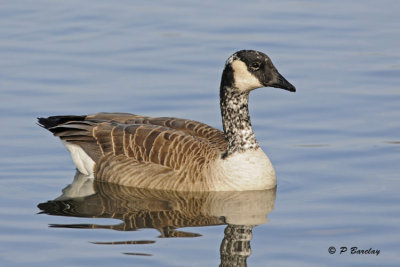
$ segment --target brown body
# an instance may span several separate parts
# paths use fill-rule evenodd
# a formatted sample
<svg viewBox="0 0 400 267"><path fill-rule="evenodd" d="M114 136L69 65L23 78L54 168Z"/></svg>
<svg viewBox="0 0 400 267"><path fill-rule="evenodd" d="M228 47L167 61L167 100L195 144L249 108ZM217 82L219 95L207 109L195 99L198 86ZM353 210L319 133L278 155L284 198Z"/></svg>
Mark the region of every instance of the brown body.
<svg viewBox="0 0 400 267"><path fill-rule="evenodd" d="M226 145L223 133L219 130L202 123L190 120L170 118L155 118L123 113L100 113L88 116L82 121L73 121L60 124L51 129L55 135L68 143L80 146L95 162L94 170L96 179L128 186L156 189L168 189L188 191L207 191L213 189L206 186L212 184L204 174L204 169L223 154L226 149Z"/></svg>

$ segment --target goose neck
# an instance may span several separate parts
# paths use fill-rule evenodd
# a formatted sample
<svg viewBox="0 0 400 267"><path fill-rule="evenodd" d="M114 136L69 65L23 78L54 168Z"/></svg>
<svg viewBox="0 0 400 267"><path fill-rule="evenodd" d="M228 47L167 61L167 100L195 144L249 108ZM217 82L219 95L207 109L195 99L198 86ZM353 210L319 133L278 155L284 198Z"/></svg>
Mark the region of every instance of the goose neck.
<svg viewBox="0 0 400 267"><path fill-rule="evenodd" d="M248 91L241 92L235 88L231 87L222 87L220 93L220 102L222 118L223 128L227 145L227 149L223 157L226 157L237 152L241 152L260 148L253 131L250 119L248 107L249 95Z"/></svg>

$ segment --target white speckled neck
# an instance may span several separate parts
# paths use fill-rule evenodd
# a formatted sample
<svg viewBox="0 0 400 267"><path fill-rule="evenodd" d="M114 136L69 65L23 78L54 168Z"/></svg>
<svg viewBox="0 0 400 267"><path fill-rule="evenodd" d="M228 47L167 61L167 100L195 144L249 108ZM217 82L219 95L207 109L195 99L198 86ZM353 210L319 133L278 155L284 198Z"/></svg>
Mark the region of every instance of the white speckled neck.
<svg viewBox="0 0 400 267"><path fill-rule="evenodd" d="M223 127L227 144L227 150L223 156L224 158L236 152L241 152L252 149L254 150L259 148L255 135L252 129L248 108L249 92L240 92L235 88L229 87L221 88L220 101Z"/></svg>

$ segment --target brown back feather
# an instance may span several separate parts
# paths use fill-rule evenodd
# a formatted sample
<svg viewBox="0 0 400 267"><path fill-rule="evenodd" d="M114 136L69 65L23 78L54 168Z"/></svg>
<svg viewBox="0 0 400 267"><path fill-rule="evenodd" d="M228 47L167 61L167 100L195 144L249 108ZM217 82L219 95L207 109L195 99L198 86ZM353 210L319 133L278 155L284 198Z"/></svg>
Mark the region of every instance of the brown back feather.
<svg viewBox="0 0 400 267"><path fill-rule="evenodd" d="M205 157L209 154L219 154L224 152L225 148L225 140L222 132L205 124L190 120L171 118L154 118L122 113L100 113L93 115L88 115L84 121L72 121L56 126L55 135L60 137L62 140L79 145L96 163L107 154L122 155L140 162L154 163L178 170L183 166L188 159L202 164L206 161Z"/></svg>
<svg viewBox="0 0 400 267"><path fill-rule="evenodd" d="M189 190L208 190L206 181L202 171L203 167L217 158L226 150L225 140L222 132L205 124L190 120L171 118L154 118L122 113L101 113L87 116L84 121L69 121L49 129L64 141L78 145L95 161L96 165L95 169L96 179L124 185L159 189L166 188L188 191Z"/></svg>
<svg viewBox="0 0 400 267"><path fill-rule="evenodd" d="M89 115L85 118L88 120L96 119L95 120L113 121L125 124L135 125L134 124L156 125L181 131L190 135L202 138L207 140L218 147L218 149L225 151L226 147L225 139L223 133L219 130L203 123L191 120L167 117L153 117L143 116L126 113L96 113L98 114Z"/></svg>

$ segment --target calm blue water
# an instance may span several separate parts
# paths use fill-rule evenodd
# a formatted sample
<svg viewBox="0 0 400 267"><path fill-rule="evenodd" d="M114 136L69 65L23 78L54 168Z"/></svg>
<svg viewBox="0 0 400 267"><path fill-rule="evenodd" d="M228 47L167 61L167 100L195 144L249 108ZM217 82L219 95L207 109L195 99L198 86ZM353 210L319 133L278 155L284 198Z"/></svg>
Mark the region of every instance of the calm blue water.
<svg viewBox="0 0 400 267"><path fill-rule="evenodd" d="M103 211L111 212L132 202L99 197L64 204L57 212L77 207L70 215L102 218L92 218L38 214L41 210L36 206L61 196L61 190L73 181L75 170L68 154L60 142L35 124L35 117L62 114L84 114L102 111L118 111L155 116L172 116L195 119L220 128L218 89L222 68L228 56L239 49L255 49L268 53L281 73L298 88L295 94L269 88L256 90L250 97L252 121L258 140L271 159L277 172L278 187L275 195L265 195L265 209L256 207L252 211L269 221L253 228L247 266L398 266L400 245L400 86L400 2L395 0L340 1L287 1L280 3L261 1L246 3L239 1L202 1L198 3L181 3L177 1L120 1L116 3L109 1L3 1L0 5L0 222L0 266L103 266L112 264L122 266L217 266L221 261L221 251L226 225L214 212L212 216L207 212L220 206L207 206L206 212L183 220L175 231L201 234L197 237L160 238L160 231L150 227L136 228L101 227L90 229L81 225L121 225L121 218L111 219ZM359 255L350 253L350 247L380 250L380 255ZM224 199L218 202L237 207L250 198ZM138 202L171 207L175 199L153 203L151 199ZM117 214L136 214L135 206ZM99 203L114 203L99 213ZM209 220L209 226L196 227L203 218ZM80 225L82 228L50 227L59 225ZM333 256L327 252L332 245L338 250ZM348 247L349 251L340 255L340 247ZM234 211L250 218L243 210Z"/></svg>

